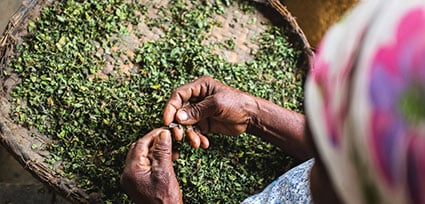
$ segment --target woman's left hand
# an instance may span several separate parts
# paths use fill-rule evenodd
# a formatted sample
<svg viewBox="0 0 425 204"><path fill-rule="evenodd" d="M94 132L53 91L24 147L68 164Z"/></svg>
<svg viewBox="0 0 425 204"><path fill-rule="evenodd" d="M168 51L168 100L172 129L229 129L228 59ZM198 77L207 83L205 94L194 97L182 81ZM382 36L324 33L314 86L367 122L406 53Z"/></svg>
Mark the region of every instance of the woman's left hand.
<svg viewBox="0 0 425 204"><path fill-rule="evenodd" d="M121 185L125 191L135 203L153 204L162 203L173 203L177 204L182 203L182 197L178 182L172 165L172 143L171 134L169 130L163 128L159 128L153 130L141 138L131 145L126 161L126 165L121 178Z"/></svg>

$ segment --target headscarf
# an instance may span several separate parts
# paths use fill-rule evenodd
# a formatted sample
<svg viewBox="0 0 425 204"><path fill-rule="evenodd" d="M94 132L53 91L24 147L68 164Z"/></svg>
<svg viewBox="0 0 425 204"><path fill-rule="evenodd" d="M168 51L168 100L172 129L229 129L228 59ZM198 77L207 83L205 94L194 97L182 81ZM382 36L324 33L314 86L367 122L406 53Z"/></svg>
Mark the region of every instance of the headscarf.
<svg viewBox="0 0 425 204"><path fill-rule="evenodd" d="M306 84L306 111L314 140L321 158L324 163L338 194L345 203L425 203L425 0L395 0L377 1L371 0L361 2L345 17L328 31L320 45Z"/></svg>

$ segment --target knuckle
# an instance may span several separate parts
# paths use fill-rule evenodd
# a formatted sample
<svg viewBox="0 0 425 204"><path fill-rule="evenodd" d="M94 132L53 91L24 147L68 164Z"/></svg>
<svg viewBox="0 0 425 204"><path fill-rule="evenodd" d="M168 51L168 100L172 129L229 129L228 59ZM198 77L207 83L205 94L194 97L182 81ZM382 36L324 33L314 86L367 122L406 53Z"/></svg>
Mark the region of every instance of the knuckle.
<svg viewBox="0 0 425 204"><path fill-rule="evenodd" d="M159 159L163 158L167 158L171 156L171 154L168 147L164 145L158 145L152 152L152 153L154 157L155 158Z"/></svg>
<svg viewBox="0 0 425 204"><path fill-rule="evenodd" d="M190 109L189 112L190 115L195 118L200 118L201 116L201 111L203 107L199 105L196 105L192 104Z"/></svg>

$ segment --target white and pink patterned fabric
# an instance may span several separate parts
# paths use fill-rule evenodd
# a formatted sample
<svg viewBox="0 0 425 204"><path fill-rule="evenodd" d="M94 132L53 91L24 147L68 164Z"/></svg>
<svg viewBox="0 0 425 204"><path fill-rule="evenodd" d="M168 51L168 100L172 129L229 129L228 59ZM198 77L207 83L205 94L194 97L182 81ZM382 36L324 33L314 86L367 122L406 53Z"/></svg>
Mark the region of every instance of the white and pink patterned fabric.
<svg viewBox="0 0 425 204"><path fill-rule="evenodd" d="M425 203L425 0L397 0L375 1L363 1L340 22L329 30L321 43L306 85L306 110L313 136L321 157L339 194L345 203Z"/></svg>

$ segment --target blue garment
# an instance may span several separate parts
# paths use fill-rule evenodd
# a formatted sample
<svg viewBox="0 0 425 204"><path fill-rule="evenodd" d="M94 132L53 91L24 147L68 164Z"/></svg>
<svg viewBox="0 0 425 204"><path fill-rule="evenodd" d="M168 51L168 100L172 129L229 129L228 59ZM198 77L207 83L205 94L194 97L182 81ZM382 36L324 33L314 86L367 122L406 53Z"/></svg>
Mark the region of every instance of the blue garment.
<svg viewBox="0 0 425 204"><path fill-rule="evenodd" d="M302 203L304 204L313 203L311 197L310 191L309 176L311 169L314 163L314 159L311 159L291 169L282 175L277 179L267 186L262 192L252 196L244 200L242 204L261 204L265 203L269 204L296 203Z"/></svg>

